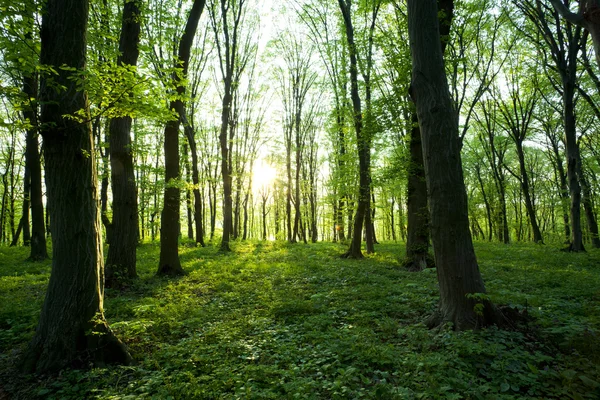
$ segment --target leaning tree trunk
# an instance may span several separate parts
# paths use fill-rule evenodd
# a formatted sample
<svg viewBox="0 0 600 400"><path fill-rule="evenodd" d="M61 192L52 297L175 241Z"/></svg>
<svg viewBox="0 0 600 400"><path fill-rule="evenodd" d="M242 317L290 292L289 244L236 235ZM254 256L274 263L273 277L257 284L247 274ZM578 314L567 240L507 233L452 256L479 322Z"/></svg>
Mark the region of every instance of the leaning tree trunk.
<svg viewBox="0 0 600 400"><path fill-rule="evenodd" d="M495 307L484 297L485 289L479 270L470 234L466 191L462 171L458 130L458 117L452 103L443 62L438 24L438 8L435 0L408 0L409 35L412 60L412 75L411 94L416 106L421 130L427 186L429 195L430 224L440 291L440 300L438 310L428 321L430 327L446 322L452 322L457 330L473 328L495 322ZM473 298L473 294L480 294L479 301ZM481 307L474 307L481 302Z"/></svg>
<svg viewBox="0 0 600 400"><path fill-rule="evenodd" d="M136 249L138 241L138 215L137 192L133 159L132 141L130 136L132 120L131 116L124 116L111 119L109 126L109 152L110 152L113 216L111 227L111 241L109 245L106 267L106 287L116 286L124 279L137 277L136 264ZM118 59L117 64L125 66L136 66L139 53L138 47L140 35L140 10L137 1L125 1L123 10L121 36L119 49L121 54Z"/></svg>
<svg viewBox="0 0 600 400"><path fill-rule="evenodd" d="M80 72L85 70L86 34L88 11L88 0L50 0L46 3L41 30L41 64L53 67L56 72L51 79L44 76L41 83L41 131L44 141L44 149L48 208L52 222L53 259L51 276L37 329L23 360L26 371L55 371L78 362L94 361L98 364L113 362L129 363L131 359L126 348L113 334L104 318L103 309L103 259L95 155L87 98L70 72L63 65ZM85 121L68 118L83 110ZM57 91L61 86L66 89Z"/></svg>
<svg viewBox="0 0 600 400"><path fill-rule="evenodd" d="M182 36L180 40L177 59L177 66L181 66L182 72L173 72L172 79L177 89L178 99L171 101L170 109L175 111L177 118L166 123L165 130L165 139L164 143L165 155L165 178L166 186L164 194L164 203L161 215L161 245L159 265L157 275L180 275L184 273L179 258L178 245L180 214L180 192L178 181L180 177L179 154L179 129L181 120L185 117L185 107L182 98L185 92L185 78L187 73L192 46L200 17L204 8L205 0L195 0L191 10Z"/></svg>

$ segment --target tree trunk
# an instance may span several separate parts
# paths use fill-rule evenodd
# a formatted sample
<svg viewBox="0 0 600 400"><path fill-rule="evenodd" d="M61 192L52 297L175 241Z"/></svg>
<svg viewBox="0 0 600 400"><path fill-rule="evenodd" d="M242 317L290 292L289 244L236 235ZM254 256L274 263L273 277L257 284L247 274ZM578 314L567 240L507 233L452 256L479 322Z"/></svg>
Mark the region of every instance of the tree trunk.
<svg viewBox="0 0 600 400"><path fill-rule="evenodd" d="M111 240L108 251L106 267L106 285L110 287L117 286L122 279L137 277L136 264L136 249L138 241L138 215L137 192L133 159L132 141L130 136L132 120L131 116L124 116L111 119L109 126L109 150L110 154L113 215L111 227ZM119 51L120 55L116 64L123 66L136 66L139 54L140 28L141 19L138 1L125 1L123 11Z"/></svg>
<svg viewBox="0 0 600 400"><path fill-rule="evenodd" d="M470 234L466 192L463 178L458 131L458 118L453 106L446 77L440 44L440 35L438 25L438 11L436 0L408 0L409 35L413 69L412 74L411 94L416 106L421 130L430 212L430 224L440 289L440 300L438 311L428 320L429 326L435 326L448 321L454 323L454 328L459 330L473 328L495 322L495 307L484 297L485 289L479 270Z"/></svg>
<svg viewBox="0 0 600 400"><path fill-rule="evenodd" d="M363 230L363 225L366 216L370 211L370 139L363 132L363 120L361 100L359 95L358 82L358 73L357 50L354 38L354 31L350 13L351 13L351 8L347 0L338 0L343 17L346 36L349 48L350 65L351 96L353 108L353 121L357 139L357 143L359 162L359 193L358 204L353 223L351 244L348 250L342 257L355 259L364 258L361 249L361 245Z"/></svg>
<svg viewBox="0 0 600 400"><path fill-rule="evenodd" d="M25 160L30 173L30 191L29 196L31 207L31 246L29 259L35 261L44 260L48 258L45 229L42 184L42 178L37 128L38 130L36 106L35 102L24 110L24 117L32 123L33 127L27 130ZM24 77L24 91L30 99L37 99L38 95L37 90L37 81L32 77Z"/></svg>
<svg viewBox="0 0 600 400"><path fill-rule="evenodd" d="M201 197L200 190L199 167L197 146L195 138L194 131L190 126L186 125L184 129L190 147L192 159L192 180L194 187L193 191L194 203L194 217L196 237L196 243L205 248L204 238L203 209L203 203Z"/></svg>
<svg viewBox="0 0 600 400"><path fill-rule="evenodd" d="M583 195L584 212L585 214L589 232L590 233L592 246L595 248L600 248L600 241L597 221L592 201L592 195L589 184L584 174L581 162L579 159L579 171L578 175L582 187Z"/></svg>
<svg viewBox="0 0 600 400"><path fill-rule="evenodd" d="M427 186L423 161L423 156L421 135L416 112L412 115L412 124L409 149L410 149L410 158L408 170L407 188L408 228L406 246L406 261L402 264L411 271L423 271L432 262L429 259L429 228L428 219Z"/></svg>
<svg viewBox="0 0 600 400"><path fill-rule="evenodd" d="M175 111L177 118L166 123L164 136L165 162L165 177L166 187L164 195L164 203L161 215L161 247L159 265L157 275L180 275L184 273L179 258L178 245L180 214L180 190L178 184L180 178L179 153L179 131L180 123L185 117L185 105L181 98L170 102L170 109ZM181 73L173 72L172 80L177 89L177 93L182 97L185 92L185 78L187 74L191 50L200 17L204 8L205 0L194 0L183 34L180 40L176 65L182 68Z"/></svg>
<svg viewBox="0 0 600 400"><path fill-rule="evenodd" d="M52 76L52 84L42 77L41 94L41 132L44 139L44 153L48 204L52 222L53 259L50 280L36 332L25 354L23 368L28 371L56 371L73 363L83 365L89 359L100 365L113 362L128 363L132 360L125 347L112 333L103 316L103 268L102 245L93 136L90 124L64 117L89 108L85 92L78 91L77 81L71 79L71 73L59 67L65 65L80 71L85 70L86 33L88 14L88 2L84 0L48 0L43 15L41 34L41 64L52 66L58 72ZM66 90L56 91L56 85L62 85ZM88 111L84 118L90 117Z"/></svg>
<svg viewBox="0 0 600 400"><path fill-rule="evenodd" d="M219 137L221 152L221 172L223 180L223 230L222 239L220 247L221 251L227 252L231 251L229 244L232 233L233 221L232 179L229 161L230 155L228 132L231 110L231 106L233 98L230 79L225 84L225 92L222 103L223 108L222 112L221 129Z"/></svg>
<svg viewBox="0 0 600 400"><path fill-rule="evenodd" d="M563 73L563 103L564 109L563 113L565 132L565 140L567 156L567 177L571 201L570 210L571 232L571 243L569 247L569 251L579 252L585 250L583 244L583 238L581 226L581 188L578 175L580 168L579 164L580 162L579 147L576 137L575 108L574 99L576 73L575 71L569 76Z"/></svg>
<svg viewBox="0 0 600 400"><path fill-rule="evenodd" d="M565 234L565 238L568 242L571 236L570 231L570 225L568 208L567 203L569 200L569 190L566 176L563 165L563 160L561 159L557 141L551 140L552 149L553 149L556 173L559 179L561 204Z"/></svg>
<svg viewBox="0 0 600 400"><path fill-rule="evenodd" d="M543 243L543 239L537 220L535 209L531 195L529 180L529 175L526 168L524 152L522 144L522 141L517 141L516 145L521 177L521 186L524 198L527 215L528 215L533 235L533 241L536 243Z"/></svg>

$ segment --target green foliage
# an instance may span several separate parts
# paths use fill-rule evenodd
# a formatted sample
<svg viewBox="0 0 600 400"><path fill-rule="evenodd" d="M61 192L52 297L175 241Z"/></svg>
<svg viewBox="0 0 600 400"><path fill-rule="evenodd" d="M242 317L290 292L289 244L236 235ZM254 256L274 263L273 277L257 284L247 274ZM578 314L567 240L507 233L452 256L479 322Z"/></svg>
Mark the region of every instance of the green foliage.
<svg viewBox="0 0 600 400"><path fill-rule="evenodd" d="M600 253L570 254L535 245L477 244L477 252L490 295L474 294L473 300L507 304L534 317L517 331L491 329L456 333L448 327L434 332L419 323L436 308L437 296L435 272L430 269L418 274L405 272L398 264L398 245L381 244L379 253L362 261L342 260L337 257L346 247L324 243L310 246L270 243L235 243L235 255L219 253L216 248L181 248L181 257L188 276L170 280L154 277L159 246L146 244L139 249L138 268L140 278L122 291L106 290L106 316L119 337L126 342L138 363L134 366L65 371L55 377L17 377L10 367L33 333L49 272L49 263L27 263L25 249L0 248L0 378L2 389L18 398L73 399L216 398L280 399L284 398L333 399L351 398L394 399L431 399L598 398L600 377L598 344L600 296Z"/></svg>

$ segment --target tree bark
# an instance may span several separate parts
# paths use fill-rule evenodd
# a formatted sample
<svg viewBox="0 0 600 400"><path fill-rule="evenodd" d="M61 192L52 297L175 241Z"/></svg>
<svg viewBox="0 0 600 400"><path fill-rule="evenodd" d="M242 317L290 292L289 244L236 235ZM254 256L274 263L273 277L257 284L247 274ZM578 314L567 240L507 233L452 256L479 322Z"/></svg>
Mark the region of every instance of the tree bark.
<svg viewBox="0 0 600 400"><path fill-rule="evenodd" d="M185 118L185 104L181 98L185 93L185 84L191 51L199 20L205 5L205 0L194 0L184 31L179 43L177 59L177 65L182 67L181 73L173 72L172 80L177 89L177 93L181 97L176 100L171 101L170 109L175 111L176 119L167 122L164 135L165 167L165 178L166 186L164 194L164 203L161 215L161 247L159 265L157 275L180 275L184 273L179 258L178 245L180 214L180 190L178 185L180 177L179 154L179 130L181 121Z"/></svg>
<svg viewBox="0 0 600 400"><path fill-rule="evenodd" d="M199 164L197 146L193 128L186 124L184 130L190 147L192 159L192 180L194 187L193 191L194 203L194 220L196 237L195 235L196 243L205 248L204 237L204 227L202 215L203 215L203 204L200 193Z"/></svg>
<svg viewBox="0 0 600 400"><path fill-rule="evenodd" d="M429 247L429 229L428 217L427 186L424 166L421 135L416 112L412 114L412 124L409 147L410 151L410 159L408 169L407 189L408 227L406 246L406 261L402 264L411 271L423 271L431 262L428 255Z"/></svg>
<svg viewBox="0 0 600 400"><path fill-rule="evenodd" d="M24 112L25 118L30 120L34 127L27 130L26 143L26 152L25 157L30 176L29 193L29 200L31 207L31 246L29 259L35 261L44 260L48 258L45 230L42 184L42 179L37 126L37 114L35 110L35 104L31 104ZM37 83L33 78L27 77L24 84L25 93L32 98L37 98Z"/></svg>
<svg viewBox="0 0 600 400"><path fill-rule="evenodd" d="M88 0L48 0L43 14L41 34L41 64L52 66L58 72L50 78L42 76L40 97L41 103L41 133L44 140L44 152L48 206L52 222L53 259L50 280L36 332L26 352L23 362L24 370L37 372L56 371L73 363L82 365L90 359L99 365L113 362L128 363L132 360L126 348L113 334L104 318L103 311L103 260L94 143L91 127L88 121L77 121L66 117L82 110L88 111L87 97L69 72L60 67L64 65L80 71L85 70L86 36L88 13ZM56 91L56 85L62 85L66 90Z"/></svg>
<svg viewBox="0 0 600 400"><path fill-rule="evenodd" d="M485 289L479 270L473 246L469 225L467 199L462 170L460 152L460 142L458 134L458 117L454 109L449 91L441 50L438 23L438 11L436 0L408 0L409 35L413 69L412 74L411 94L416 106L421 130L430 212L430 224L440 291L440 301L438 309L428 322L429 326L435 326L445 322L452 322L457 330L474 328L495 322L496 314L494 306L484 297ZM471 296L480 296L478 301ZM475 307L479 302L482 307Z"/></svg>
<svg viewBox="0 0 600 400"><path fill-rule="evenodd" d="M132 117L124 116L111 119L109 126L109 150L110 154L113 215L111 227L111 241L109 245L106 266L106 282L107 288L117 286L125 279L137 278L136 263L136 249L138 241L138 215L137 190L133 160L131 135ZM138 1L125 1L123 11L119 51L120 55L116 63L121 66L136 66L139 54L140 28L141 19Z"/></svg>
<svg viewBox="0 0 600 400"><path fill-rule="evenodd" d="M359 194L358 203L353 223L351 244L348 250L342 257L359 259L363 257L361 246L363 230L363 224L365 220L366 214L370 212L370 140L363 133L363 121L362 108L358 85L358 73L357 50L354 38L354 30L351 18L351 9L349 0L338 0L343 17L346 36L349 48L350 64L351 97L353 108L353 121L357 139L357 143L359 162Z"/></svg>

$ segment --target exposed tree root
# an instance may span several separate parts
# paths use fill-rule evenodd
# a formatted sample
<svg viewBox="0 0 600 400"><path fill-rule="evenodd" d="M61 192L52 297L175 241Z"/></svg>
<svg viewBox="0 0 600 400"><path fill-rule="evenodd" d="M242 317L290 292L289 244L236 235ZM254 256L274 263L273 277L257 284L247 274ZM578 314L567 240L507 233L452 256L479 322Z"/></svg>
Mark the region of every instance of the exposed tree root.
<svg viewBox="0 0 600 400"><path fill-rule="evenodd" d="M361 253L363 252L358 252L358 254L354 254L351 250L348 250L348 251L340 256L341 258L348 259L363 259L364 257L365 256Z"/></svg>
<svg viewBox="0 0 600 400"><path fill-rule="evenodd" d="M426 253L427 254L422 254L416 255L412 257L408 257L401 261L401 267L404 268L410 272L420 272L428 268L435 268L435 263L433 258L430 254Z"/></svg>
<svg viewBox="0 0 600 400"><path fill-rule="evenodd" d="M22 370L27 373L38 372L36 373L56 372L66 367L83 368L91 364L100 367L110 364L117 364L130 365L133 360L126 347L114 334L103 319L99 319L90 322L80 329L76 336L67 338L46 337L36 336L24 356L21 366Z"/></svg>
<svg viewBox="0 0 600 400"><path fill-rule="evenodd" d="M472 330L477 330L494 325L500 328L510 330L515 329L515 325L510 317L504 313L502 308L498 308L489 301L479 303L483 305L483 309L478 312L471 310L460 312L456 311L444 314L440 308L425 321L425 325L430 329L440 329L449 323L452 323L453 330L457 331Z"/></svg>
<svg viewBox="0 0 600 400"><path fill-rule="evenodd" d="M575 249L572 242L567 243L569 244L568 247L561 249L561 251L566 252L586 252L585 248L584 247L582 243L581 248L582 249Z"/></svg>

